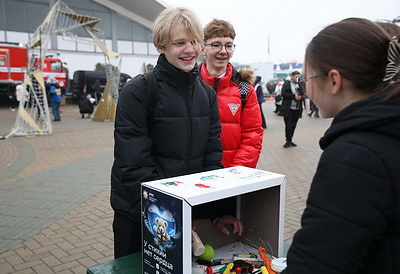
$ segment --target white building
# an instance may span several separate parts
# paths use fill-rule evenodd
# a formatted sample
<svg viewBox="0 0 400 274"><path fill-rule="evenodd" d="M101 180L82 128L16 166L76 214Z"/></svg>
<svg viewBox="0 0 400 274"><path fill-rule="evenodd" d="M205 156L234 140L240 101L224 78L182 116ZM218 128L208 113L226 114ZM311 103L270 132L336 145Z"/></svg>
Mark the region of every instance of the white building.
<svg viewBox="0 0 400 274"><path fill-rule="evenodd" d="M151 27L155 19L167 6L163 1L151 0L62 0L66 5L77 13L100 18L101 20L95 27L103 31L107 47L111 50L122 54L122 60L121 71L134 76L141 72L144 63L155 65L158 53L152 43ZM0 0L0 41L11 42L27 43L36 29L43 21L50 10L57 0ZM67 64L71 79L74 71L79 70L94 70L97 63L105 64L104 53L96 46L64 39L61 35L53 35L48 53L55 55ZM82 28L77 35L88 36Z"/></svg>
<svg viewBox="0 0 400 274"><path fill-rule="evenodd" d="M262 82L266 82L271 79L273 78L274 68L274 66L272 62L260 62L258 63L252 63L251 62L250 67L256 69L255 73L254 71L254 75L259 76L262 78Z"/></svg>

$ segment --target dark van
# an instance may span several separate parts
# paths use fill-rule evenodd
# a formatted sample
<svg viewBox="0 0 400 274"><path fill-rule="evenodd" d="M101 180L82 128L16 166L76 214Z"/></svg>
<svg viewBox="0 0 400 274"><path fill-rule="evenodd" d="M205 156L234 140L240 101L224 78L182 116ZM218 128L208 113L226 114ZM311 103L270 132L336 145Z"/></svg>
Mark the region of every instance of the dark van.
<svg viewBox="0 0 400 274"><path fill-rule="evenodd" d="M92 95L96 98L96 93L102 93L106 85L107 81L106 71L89 71L79 70L74 72L72 83L72 100L77 103L82 96L85 89L86 93ZM133 77L125 73L120 73L120 79L125 83Z"/></svg>

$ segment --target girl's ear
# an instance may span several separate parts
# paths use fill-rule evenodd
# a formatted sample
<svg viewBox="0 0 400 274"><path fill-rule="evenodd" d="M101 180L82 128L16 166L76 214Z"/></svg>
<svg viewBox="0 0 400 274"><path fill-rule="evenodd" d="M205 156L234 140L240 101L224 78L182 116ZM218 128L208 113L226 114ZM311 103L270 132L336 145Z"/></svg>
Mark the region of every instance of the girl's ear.
<svg viewBox="0 0 400 274"><path fill-rule="evenodd" d="M340 93L342 89L342 78L340 74L337 70L333 69L329 71L328 76L329 84L331 89L331 93L334 95Z"/></svg>

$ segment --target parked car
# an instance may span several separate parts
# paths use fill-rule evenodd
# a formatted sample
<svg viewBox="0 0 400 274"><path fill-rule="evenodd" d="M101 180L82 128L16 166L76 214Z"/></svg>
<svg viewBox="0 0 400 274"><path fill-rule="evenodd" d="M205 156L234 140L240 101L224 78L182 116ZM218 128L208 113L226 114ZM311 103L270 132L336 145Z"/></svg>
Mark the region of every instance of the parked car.
<svg viewBox="0 0 400 274"><path fill-rule="evenodd" d="M100 89L102 93L107 83L107 77L105 71L89 71L79 70L74 72L72 83L72 100L77 103L82 96L84 91L89 94L93 94L94 95L96 87L96 82L99 83ZM120 73L120 77L125 83L133 77L125 73Z"/></svg>

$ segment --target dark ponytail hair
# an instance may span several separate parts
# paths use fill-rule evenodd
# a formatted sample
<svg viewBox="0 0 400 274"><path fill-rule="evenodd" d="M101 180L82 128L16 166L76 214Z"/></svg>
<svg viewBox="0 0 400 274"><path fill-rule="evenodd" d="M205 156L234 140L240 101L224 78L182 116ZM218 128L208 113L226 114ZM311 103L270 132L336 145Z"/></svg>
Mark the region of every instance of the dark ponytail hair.
<svg viewBox="0 0 400 274"><path fill-rule="evenodd" d="M348 18L328 26L317 34L311 41L306 49L305 59L308 64L325 76L333 69L339 71L342 77L352 82L354 88L365 94L373 95L391 90L391 96L400 95L400 85L395 85L389 81L383 81L386 74L386 67L388 63L388 49L391 38L384 30L375 23L366 19L358 18Z"/></svg>

